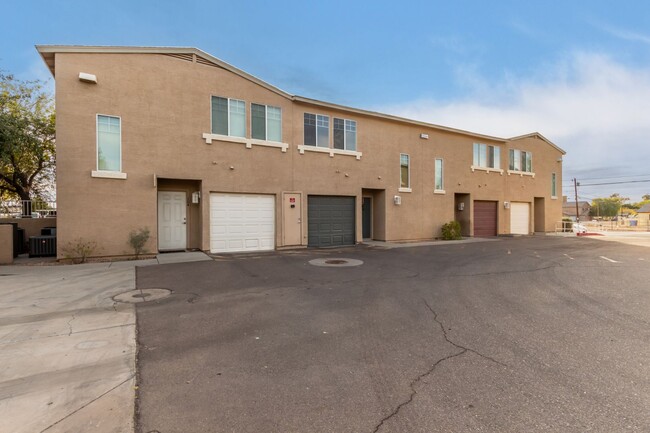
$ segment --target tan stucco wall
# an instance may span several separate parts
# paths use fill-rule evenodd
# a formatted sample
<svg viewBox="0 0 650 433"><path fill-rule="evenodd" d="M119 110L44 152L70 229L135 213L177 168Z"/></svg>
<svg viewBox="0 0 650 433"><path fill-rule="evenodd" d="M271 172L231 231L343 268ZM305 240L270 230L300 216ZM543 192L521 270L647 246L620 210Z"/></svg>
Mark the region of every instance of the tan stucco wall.
<svg viewBox="0 0 650 433"><path fill-rule="evenodd" d="M13 233L14 229L12 225L6 224L0 224L0 264L9 264L13 263Z"/></svg>
<svg viewBox="0 0 650 433"><path fill-rule="evenodd" d="M18 227L25 230L25 242L28 242L29 237L34 236L41 236L41 228L52 227L57 227L57 218L0 218L0 224L5 223L17 223Z"/></svg>
<svg viewBox="0 0 650 433"><path fill-rule="evenodd" d="M146 225L152 232L149 248L155 250L157 243L157 178L200 181L202 200L189 233L190 245L209 250L209 192L228 192L272 194L276 197L276 246L282 246L282 191L302 192L303 244L307 244L307 200L311 194L353 196L357 198L357 240L361 241L361 198L363 189L385 192L374 192L373 209L377 217L374 230L387 240L431 238L440 234L440 225L455 218L455 193L469 193L472 200L499 200L499 234L509 233L509 211L502 206L504 201L534 202L534 197L545 197L546 230L550 232L561 217L561 200L550 199L551 171L557 172L558 194L561 186L561 152L539 138L528 138L511 143L493 142L463 134L293 101L223 69L157 54L96 54L58 53L55 58L57 119L57 186L59 246L76 237L99 242L103 255L129 254L127 239L129 231ZM201 134L210 132L210 95L246 100L248 137L250 133L250 103L281 106L283 118L283 141L289 144L288 151L257 146L247 149L243 144L217 141L207 145ZM361 158L312 152L298 153L297 146L303 144L303 112L322 114L356 120L358 150L364 154ZM97 113L122 117L122 171L127 174L127 180L91 178L91 171L96 169L96 117ZM470 171L474 141L500 145L503 174ZM506 174L509 147L532 151L536 178ZM399 192L399 153L408 153L411 158L411 193ZM434 158L444 158L445 194L434 194ZM99 84L82 83L78 79L79 72L95 73ZM393 205L394 195L402 196L402 205ZM430 134L428 140L420 139L420 133ZM471 216L471 205L466 211Z"/></svg>

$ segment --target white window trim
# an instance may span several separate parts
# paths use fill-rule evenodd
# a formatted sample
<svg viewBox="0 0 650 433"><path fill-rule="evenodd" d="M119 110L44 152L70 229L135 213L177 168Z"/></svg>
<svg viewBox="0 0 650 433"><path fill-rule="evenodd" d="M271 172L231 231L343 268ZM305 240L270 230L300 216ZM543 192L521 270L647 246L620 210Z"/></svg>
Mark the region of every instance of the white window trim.
<svg viewBox="0 0 650 433"><path fill-rule="evenodd" d="M518 175L522 177L525 176L529 176L533 178L535 177L535 173L533 172L527 172L523 171L511 170L510 169L506 171L508 175Z"/></svg>
<svg viewBox="0 0 650 433"><path fill-rule="evenodd" d="M251 102L250 128L251 134L251 140L261 142L276 143L280 143L284 144L282 141L268 140L268 109L269 105L259 103ZM256 139L252 138L253 131L252 122L253 122L252 107L253 104L261 106L264 106L265 110L265 140ZM280 136L281 138L283 133L282 118L282 107L274 106L270 106L270 107L279 109L281 114L280 121ZM264 145L263 143L258 145Z"/></svg>
<svg viewBox="0 0 650 433"><path fill-rule="evenodd" d="M91 173L91 177L96 178L119 179L127 179L127 174L122 172L92 170Z"/></svg>
<svg viewBox="0 0 650 433"><path fill-rule="evenodd" d="M557 195L551 195L551 199L553 200L557 200L558 199L557 192L557 174L554 172L552 172L551 175L551 181L553 181L553 176L555 179L555 194Z"/></svg>
<svg viewBox="0 0 650 433"><path fill-rule="evenodd" d="M502 176L504 171L503 169L498 169L485 167L475 166L473 165L470 167L472 172L479 171L483 171L489 173L491 172L500 173Z"/></svg>
<svg viewBox="0 0 650 433"><path fill-rule="evenodd" d="M445 194L445 193L444 184L445 186L444 177L444 158L434 158L434 193L437 194ZM436 163L437 161L441 161L441 183L443 188L441 189L437 189L436 186L436 176L437 178Z"/></svg>
<svg viewBox="0 0 650 433"><path fill-rule="evenodd" d="M402 153L400 153L399 166L399 182L400 186L398 189L399 192L412 192L411 185L411 174L410 176L411 169L411 165L410 154ZM408 157L408 186L406 187L402 187L401 184L401 159L402 155L404 155Z"/></svg>
<svg viewBox="0 0 650 433"><path fill-rule="evenodd" d="M343 120L343 132L344 150L354 152L348 149L347 137L346 122L355 122L355 138L358 138L357 121L352 119L348 119L341 117L332 117L332 146L334 146L334 124L336 119ZM358 140L355 141L355 146L358 144ZM335 150L340 150L339 148Z"/></svg>
<svg viewBox="0 0 650 433"><path fill-rule="evenodd" d="M362 156L362 152L345 150L330 148L321 147L310 145L306 145L302 144L297 146L297 148L300 154L304 154L306 152L304 151L311 152L328 153L332 158L336 155L354 156L358 160L360 160Z"/></svg>
<svg viewBox="0 0 650 433"><path fill-rule="evenodd" d="M206 140L206 144L212 144L213 140L242 144L244 144L247 149L252 149L253 145L258 146L270 147L275 148L280 148L284 154L289 147L288 143L275 142L269 141L264 141L257 139L228 136L218 134L206 133L202 133L202 138Z"/></svg>
<svg viewBox="0 0 650 433"><path fill-rule="evenodd" d="M236 101L244 103L244 124L246 125L246 117L247 112L246 105L246 101L239 99L216 95L210 95L210 131L213 131L215 129L213 127L212 98L219 98L226 99L228 103L227 116L227 121L228 137L239 138L244 138L246 137L233 136L230 135L231 124L230 113L230 101ZM220 135L218 134L212 134L215 135ZM262 105L261 103L257 105ZM245 136L247 131L245 131Z"/></svg>
<svg viewBox="0 0 650 433"><path fill-rule="evenodd" d="M97 113L95 126L96 130L96 170L91 170L91 177L105 178L126 179L126 174L122 172L122 123L121 116L112 115ZM120 158L119 165L120 163L119 171L99 170L99 121L98 123L99 116L110 117L119 119L120 125L120 136L119 140L120 144Z"/></svg>

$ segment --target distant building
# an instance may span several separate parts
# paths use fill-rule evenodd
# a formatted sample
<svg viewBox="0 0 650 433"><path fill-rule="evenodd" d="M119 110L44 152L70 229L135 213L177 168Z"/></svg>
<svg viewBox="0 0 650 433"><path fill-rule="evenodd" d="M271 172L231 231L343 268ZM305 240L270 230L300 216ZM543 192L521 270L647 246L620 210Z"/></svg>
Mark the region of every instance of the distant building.
<svg viewBox="0 0 650 433"><path fill-rule="evenodd" d="M637 211L637 215L638 227L650 227L650 203L643 206Z"/></svg>
<svg viewBox="0 0 650 433"><path fill-rule="evenodd" d="M589 221L592 219L590 215L591 207L590 203L586 201L578 201L578 216L580 221ZM568 202L565 195L563 205L563 217L568 217L575 221L576 219L576 201Z"/></svg>

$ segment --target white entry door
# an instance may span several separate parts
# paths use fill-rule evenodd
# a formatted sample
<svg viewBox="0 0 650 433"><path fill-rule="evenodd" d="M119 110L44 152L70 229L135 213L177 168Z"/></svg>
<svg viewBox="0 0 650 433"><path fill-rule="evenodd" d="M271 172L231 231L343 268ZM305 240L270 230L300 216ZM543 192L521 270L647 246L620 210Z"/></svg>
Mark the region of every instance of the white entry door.
<svg viewBox="0 0 650 433"><path fill-rule="evenodd" d="M187 245L186 238L186 192L158 191L158 250L172 250L185 249Z"/></svg>

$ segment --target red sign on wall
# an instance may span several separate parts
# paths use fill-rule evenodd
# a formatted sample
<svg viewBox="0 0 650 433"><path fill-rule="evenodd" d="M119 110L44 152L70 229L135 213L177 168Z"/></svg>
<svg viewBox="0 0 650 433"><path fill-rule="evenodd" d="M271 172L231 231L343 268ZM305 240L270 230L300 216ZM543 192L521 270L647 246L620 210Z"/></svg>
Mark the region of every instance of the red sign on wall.
<svg viewBox="0 0 650 433"><path fill-rule="evenodd" d="M295 203L295 198L291 197L290 199L289 197L290 203Z"/></svg>

